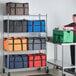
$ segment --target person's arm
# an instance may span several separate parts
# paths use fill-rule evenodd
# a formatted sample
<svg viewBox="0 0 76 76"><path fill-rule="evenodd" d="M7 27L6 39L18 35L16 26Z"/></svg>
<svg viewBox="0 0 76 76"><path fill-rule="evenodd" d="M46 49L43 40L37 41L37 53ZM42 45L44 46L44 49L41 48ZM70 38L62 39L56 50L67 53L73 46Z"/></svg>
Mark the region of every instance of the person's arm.
<svg viewBox="0 0 76 76"><path fill-rule="evenodd" d="M63 27L70 27L70 24L66 25Z"/></svg>
<svg viewBox="0 0 76 76"><path fill-rule="evenodd" d="M73 30L74 28L70 26L72 26L72 22L71 24L65 25L64 28L66 30Z"/></svg>

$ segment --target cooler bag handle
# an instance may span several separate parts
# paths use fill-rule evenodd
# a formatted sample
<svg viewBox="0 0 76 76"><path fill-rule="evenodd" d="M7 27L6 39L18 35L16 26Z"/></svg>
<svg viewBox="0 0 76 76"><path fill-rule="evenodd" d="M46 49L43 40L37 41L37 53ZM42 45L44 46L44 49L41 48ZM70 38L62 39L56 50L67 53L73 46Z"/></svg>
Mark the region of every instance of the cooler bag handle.
<svg viewBox="0 0 76 76"><path fill-rule="evenodd" d="M32 21L32 32L34 32L34 21Z"/></svg>
<svg viewBox="0 0 76 76"><path fill-rule="evenodd" d="M56 34L54 34L55 38L55 42L57 42L57 39L58 35Z"/></svg>
<svg viewBox="0 0 76 76"><path fill-rule="evenodd" d="M17 38L20 39L21 45L21 49L23 52L23 47L22 38Z"/></svg>
<svg viewBox="0 0 76 76"><path fill-rule="evenodd" d="M40 40L41 46L40 44L41 47L40 48L42 49L42 42L41 38L39 38Z"/></svg>
<svg viewBox="0 0 76 76"><path fill-rule="evenodd" d="M56 34L53 34L53 42L56 42Z"/></svg>
<svg viewBox="0 0 76 76"><path fill-rule="evenodd" d="M15 4L15 16L16 14L16 2Z"/></svg>
<svg viewBox="0 0 76 76"><path fill-rule="evenodd" d="M14 56L14 69L15 67L15 61L16 55L12 55Z"/></svg>
<svg viewBox="0 0 76 76"><path fill-rule="evenodd" d="M18 55L22 58L23 69L24 67L24 61L22 55Z"/></svg>
<svg viewBox="0 0 76 76"><path fill-rule="evenodd" d="M33 57L33 68L34 66L35 56L40 56L41 58L41 67L42 65L42 55L37 55L39 54L33 55L35 54L31 54Z"/></svg>
<svg viewBox="0 0 76 76"><path fill-rule="evenodd" d="M13 52L14 50L14 37L12 37L13 43Z"/></svg>
<svg viewBox="0 0 76 76"><path fill-rule="evenodd" d="M25 8L23 3L23 16L25 13Z"/></svg>
<svg viewBox="0 0 76 76"><path fill-rule="evenodd" d="M42 32L42 21L40 19L40 32Z"/></svg>
<svg viewBox="0 0 76 76"><path fill-rule="evenodd" d="M57 38L58 42L60 42L60 36L59 34Z"/></svg>
<svg viewBox="0 0 76 76"><path fill-rule="evenodd" d="M21 19L22 29L22 33L23 31L23 27L24 25L22 20Z"/></svg>
<svg viewBox="0 0 76 76"><path fill-rule="evenodd" d="M59 42L62 42L60 41L61 37L62 36L64 35L59 35Z"/></svg>
<svg viewBox="0 0 76 76"><path fill-rule="evenodd" d="M15 60L16 62L15 58L19 56L22 58L22 63L24 68L24 61L22 56L20 55L13 55L14 57L14 69L15 67Z"/></svg>
<svg viewBox="0 0 76 76"><path fill-rule="evenodd" d="M37 44L41 44L40 47L42 50L42 42L40 38L36 38L40 40L40 43ZM34 51L34 47L35 41L37 39L33 38L33 47L32 45Z"/></svg>
<svg viewBox="0 0 76 76"><path fill-rule="evenodd" d="M33 40L32 46L33 44L32 49L34 50L35 38L32 38Z"/></svg>
<svg viewBox="0 0 76 76"><path fill-rule="evenodd" d="M14 31L14 25L15 21L13 20L12 19L13 23L13 33Z"/></svg>

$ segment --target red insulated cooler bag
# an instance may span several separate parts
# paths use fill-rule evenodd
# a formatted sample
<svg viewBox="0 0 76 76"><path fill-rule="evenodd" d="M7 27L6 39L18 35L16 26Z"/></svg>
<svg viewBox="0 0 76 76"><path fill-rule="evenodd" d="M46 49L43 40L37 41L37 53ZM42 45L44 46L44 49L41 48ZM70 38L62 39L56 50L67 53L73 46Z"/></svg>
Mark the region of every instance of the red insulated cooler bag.
<svg viewBox="0 0 76 76"><path fill-rule="evenodd" d="M46 66L46 55L42 53L37 53L39 54L27 54L29 61L29 68L36 67L41 67Z"/></svg>

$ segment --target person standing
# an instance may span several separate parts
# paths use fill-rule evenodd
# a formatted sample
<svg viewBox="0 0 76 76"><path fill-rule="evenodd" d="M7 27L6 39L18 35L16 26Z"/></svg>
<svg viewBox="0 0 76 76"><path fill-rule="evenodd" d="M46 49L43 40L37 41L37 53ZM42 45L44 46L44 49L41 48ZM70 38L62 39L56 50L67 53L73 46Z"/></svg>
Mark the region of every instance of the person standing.
<svg viewBox="0 0 76 76"><path fill-rule="evenodd" d="M73 22L69 24L64 26L65 29L67 29L67 27L71 27L72 29L73 31L74 29L75 38L76 36L76 14L73 14ZM70 45L71 58L71 64L74 65L75 65L75 45ZM69 71L75 72L75 69L68 69L68 71L71 70Z"/></svg>

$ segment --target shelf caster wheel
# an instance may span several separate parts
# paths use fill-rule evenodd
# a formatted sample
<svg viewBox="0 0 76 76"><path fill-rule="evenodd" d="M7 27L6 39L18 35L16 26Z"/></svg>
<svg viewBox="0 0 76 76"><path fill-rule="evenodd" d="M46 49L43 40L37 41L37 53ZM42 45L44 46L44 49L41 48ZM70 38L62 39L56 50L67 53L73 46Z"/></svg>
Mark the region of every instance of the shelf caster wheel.
<svg viewBox="0 0 76 76"><path fill-rule="evenodd" d="M41 71L41 68L36 69L39 71Z"/></svg>
<svg viewBox="0 0 76 76"><path fill-rule="evenodd" d="M8 72L8 76L10 76L10 72Z"/></svg>
<svg viewBox="0 0 76 76"><path fill-rule="evenodd" d="M48 72L49 74L49 68L47 67L45 69L47 74Z"/></svg>
<svg viewBox="0 0 76 76"><path fill-rule="evenodd" d="M63 76L66 76L66 74L63 74Z"/></svg>
<svg viewBox="0 0 76 76"><path fill-rule="evenodd" d="M3 73L5 73L5 69L3 69Z"/></svg>
<svg viewBox="0 0 76 76"><path fill-rule="evenodd" d="M57 71L59 68L57 65L56 67Z"/></svg>

